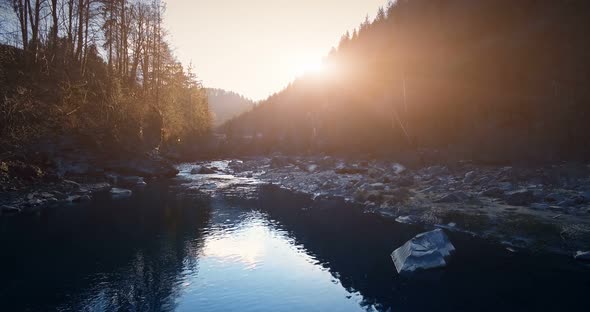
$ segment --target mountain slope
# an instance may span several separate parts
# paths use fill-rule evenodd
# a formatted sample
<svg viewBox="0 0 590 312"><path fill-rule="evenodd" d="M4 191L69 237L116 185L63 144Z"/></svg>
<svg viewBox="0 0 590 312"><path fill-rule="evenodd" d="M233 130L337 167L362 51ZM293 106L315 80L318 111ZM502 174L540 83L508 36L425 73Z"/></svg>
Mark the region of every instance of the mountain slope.
<svg viewBox="0 0 590 312"><path fill-rule="evenodd" d="M590 139L589 103L590 62L585 53L590 47L584 29L590 29L590 3L583 1L524 0L520 1L496 0L471 1L467 0L400 0L378 13L375 21L363 23L352 35L345 35L338 47L326 57L326 73L303 76L288 87L259 104L255 109L235 119L225 127L229 137L258 135L256 146L262 149L295 152L387 153L411 149L447 149L469 158L502 159L552 159L565 157L588 158L590 150L582 143Z"/></svg>
<svg viewBox="0 0 590 312"><path fill-rule="evenodd" d="M220 89L212 88L208 88L207 91L209 101L208 101L210 108L214 115L213 120L214 126L218 126L238 115L252 109L255 105L253 101L244 97L237 93Z"/></svg>

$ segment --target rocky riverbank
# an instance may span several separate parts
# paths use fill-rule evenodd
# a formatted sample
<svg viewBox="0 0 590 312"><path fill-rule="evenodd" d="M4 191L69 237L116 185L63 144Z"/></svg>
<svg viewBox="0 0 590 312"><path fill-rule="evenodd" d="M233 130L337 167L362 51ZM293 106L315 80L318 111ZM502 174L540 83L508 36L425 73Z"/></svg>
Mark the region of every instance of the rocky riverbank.
<svg viewBox="0 0 590 312"><path fill-rule="evenodd" d="M156 154L148 154L138 155L128 154L114 158L104 154L98 154L85 150L79 150L72 152L48 153L46 149L42 157L45 161L28 162L18 159L3 160L0 164L0 216L11 216L24 213L28 214L40 212L42 209L61 204L77 204L89 201L96 195L100 193L109 193L114 198L123 198L131 195L133 188L144 186L148 180L174 177L178 172L172 163Z"/></svg>
<svg viewBox="0 0 590 312"><path fill-rule="evenodd" d="M69 157L54 157L54 166L43 169L11 167L4 162L2 186L3 190L0 200L1 213L5 216L23 213L34 213L52 205L82 203L102 192L110 192L113 199L130 196L134 188L141 187L153 179L176 176L181 180L193 175L186 187L208 193L215 193L216 189L232 189L236 196L249 196L258 184L273 184L291 191L308 195L318 204L305 209L320 209L326 205L359 208L366 213L375 214L403 223L415 223L469 233L501 242L510 250L550 250L569 254L590 249L590 167L585 164L567 163L537 167L484 166L468 162L459 162L443 165L409 167L396 162L369 160L348 160L331 157L260 157L237 160L210 161L174 166L158 155L143 155L143 157L112 159L74 153ZM27 177L36 182L23 186L5 177L20 175L20 181L24 172L35 177Z"/></svg>
<svg viewBox="0 0 590 312"><path fill-rule="evenodd" d="M567 163L537 167L482 166L467 162L411 168L398 163L386 161L350 161L329 157L290 157L278 156L270 158L255 158L229 161L226 172L241 177L252 177L293 191L307 194L319 201L327 201L337 205L354 204L366 212L394 219L398 222L426 224L455 231L462 231L489 238L505 244L509 250L516 251L521 248L531 250L538 249L569 253L590 248L590 167L585 164Z"/></svg>

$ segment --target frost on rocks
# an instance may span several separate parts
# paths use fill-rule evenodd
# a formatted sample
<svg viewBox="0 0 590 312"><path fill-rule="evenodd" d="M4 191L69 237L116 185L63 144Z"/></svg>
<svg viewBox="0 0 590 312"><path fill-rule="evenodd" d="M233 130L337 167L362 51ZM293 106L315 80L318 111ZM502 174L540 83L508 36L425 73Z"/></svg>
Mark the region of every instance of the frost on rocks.
<svg viewBox="0 0 590 312"><path fill-rule="evenodd" d="M436 229L432 231L419 234L392 252L391 257L398 273L406 273L413 272L417 270L422 270L443 267L447 264L446 259L456 249L442 229Z"/></svg>

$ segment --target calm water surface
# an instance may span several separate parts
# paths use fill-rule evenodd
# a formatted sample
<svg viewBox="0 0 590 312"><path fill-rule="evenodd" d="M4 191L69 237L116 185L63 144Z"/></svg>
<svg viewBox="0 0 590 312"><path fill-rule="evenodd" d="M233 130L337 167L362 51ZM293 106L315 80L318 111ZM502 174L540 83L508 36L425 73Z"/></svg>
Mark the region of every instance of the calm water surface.
<svg viewBox="0 0 590 312"><path fill-rule="evenodd" d="M458 251L447 268L407 277L398 276L388 255L391 251L424 229L396 223L360 213L350 208L333 205L312 208L308 199L275 189L262 187L220 176L216 181L203 183L188 179L170 184L151 184L143 190L136 190L132 198L116 201L100 197L86 205L57 207L38 216L0 219L0 240L2 248L0 260L0 311L388 311L559 311L584 308L590 288L590 268L567 257L543 254L512 253L500 246L457 233L449 235Z"/></svg>

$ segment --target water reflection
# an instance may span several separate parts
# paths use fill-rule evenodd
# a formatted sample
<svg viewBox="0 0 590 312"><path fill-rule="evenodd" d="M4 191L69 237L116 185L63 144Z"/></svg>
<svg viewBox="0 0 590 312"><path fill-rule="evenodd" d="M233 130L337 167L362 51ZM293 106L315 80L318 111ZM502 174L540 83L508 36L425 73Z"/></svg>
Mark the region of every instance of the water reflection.
<svg viewBox="0 0 590 312"><path fill-rule="evenodd" d="M235 186L227 196L193 188L194 184L150 185L127 200L113 201L104 197L87 205L63 207L49 211L37 218L0 219L0 242L2 246L0 261L0 310L5 311L372 311L456 311L461 310L518 311L527 310L558 311L577 308L590 288L590 269L563 257L546 255L514 254L485 241L455 234L450 235L458 251L448 268L407 279L397 275L388 255L393 249L423 229L416 227L391 223L336 204L304 209L313 205L307 198L290 194L274 188L245 186L224 180L223 187ZM247 197L241 197L242 188L246 188Z"/></svg>
<svg viewBox="0 0 590 312"><path fill-rule="evenodd" d="M2 311L196 311L291 311L326 310L334 307L341 311L359 311L360 296L349 293L322 267L275 224L263 212L247 208L247 203L237 198L211 197L190 191L183 192L165 185L152 185L142 191L137 191L131 199L117 201L101 198L87 205L62 207L48 211L36 218L1 219L1 241L4 255L0 259L0 299Z"/></svg>

